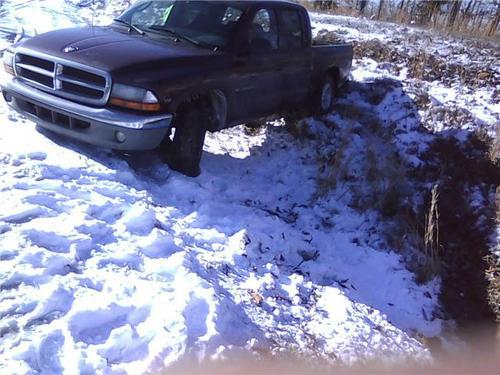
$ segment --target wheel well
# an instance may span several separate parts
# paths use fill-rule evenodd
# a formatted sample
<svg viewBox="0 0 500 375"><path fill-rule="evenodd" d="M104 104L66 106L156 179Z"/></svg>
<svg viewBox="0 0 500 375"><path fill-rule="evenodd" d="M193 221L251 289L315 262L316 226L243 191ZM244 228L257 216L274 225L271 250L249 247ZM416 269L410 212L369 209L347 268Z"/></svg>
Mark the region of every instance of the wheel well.
<svg viewBox="0 0 500 375"><path fill-rule="evenodd" d="M207 130L215 131L223 128L226 122L227 112L227 101L223 92L219 90L212 90L208 91L195 93L190 93L186 95L178 101L175 107L175 113L182 106L191 102L200 101L206 104L207 118Z"/></svg>
<svg viewBox="0 0 500 375"><path fill-rule="evenodd" d="M327 70L326 75L332 78L337 86L338 86L339 82L340 74L338 67L331 67Z"/></svg>
<svg viewBox="0 0 500 375"><path fill-rule="evenodd" d="M226 123L227 111L227 101L225 96L223 92L219 90L211 90L209 94L210 101L213 113L211 124L209 130L215 131L224 128Z"/></svg>

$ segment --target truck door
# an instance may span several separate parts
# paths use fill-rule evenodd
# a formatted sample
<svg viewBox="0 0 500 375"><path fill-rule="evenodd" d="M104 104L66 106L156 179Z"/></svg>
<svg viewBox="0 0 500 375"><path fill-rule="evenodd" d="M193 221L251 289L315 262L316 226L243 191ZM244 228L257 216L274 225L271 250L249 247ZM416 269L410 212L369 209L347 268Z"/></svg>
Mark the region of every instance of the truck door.
<svg viewBox="0 0 500 375"><path fill-rule="evenodd" d="M278 25L276 13L273 8L259 8L253 14L247 28L245 37L247 46L243 47L244 53L235 57L234 68L237 78L235 83L233 107L231 112L238 118L244 120L272 114L281 108L282 98L282 56L278 47Z"/></svg>
<svg viewBox="0 0 500 375"><path fill-rule="evenodd" d="M279 50L285 57L288 62L284 67L283 76L283 90L285 94L284 100L287 107L294 107L298 105L305 105L304 101L308 99L312 72L312 49L309 42L309 38L307 30L308 26L303 18L299 10L294 8L287 8L283 7L278 9L279 34Z"/></svg>

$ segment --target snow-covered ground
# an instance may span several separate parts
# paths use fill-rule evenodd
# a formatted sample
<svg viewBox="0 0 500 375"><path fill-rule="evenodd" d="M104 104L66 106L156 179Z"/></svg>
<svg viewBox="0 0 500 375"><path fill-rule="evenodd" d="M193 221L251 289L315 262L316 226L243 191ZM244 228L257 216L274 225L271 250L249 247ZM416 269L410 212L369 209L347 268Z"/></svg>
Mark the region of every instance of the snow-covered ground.
<svg viewBox="0 0 500 375"><path fill-rule="evenodd" d="M402 359L431 360L431 354L420 338L440 336L446 326L438 301L440 279L418 284L406 265L411 249L387 241L385 233L390 223L360 198L368 197L366 161L367 149L385 158L397 151L407 165L419 165L415 148L424 147L428 136L418 128L418 118L402 86L379 79L392 76L377 64L364 59L355 62L354 82L339 100L339 108L357 108L357 113L338 112L321 119L307 119L303 124L304 137L294 138L280 120L254 133L239 127L207 136L200 178L190 179L169 170L153 152L130 157L68 141L36 129L36 125L0 106L0 373L117 373L137 374L205 360L229 361L243 355L253 357L284 352L346 364L366 360L394 361ZM319 182L336 174L337 169L319 169L329 151L341 149L347 173L325 192ZM483 122L498 116L498 104L486 110ZM366 126L370 118L383 127L379 132ZM318 19L315 24L330 27L332 20ZM383 134L388 128L398 136L390 140Z"/></svg>
<svg viewBox="0 0 500 375"><path fill-rule="evenodd" d="M312 14L312 24L315 34L323 32L333 32L338 38L347 42L360 44L372 41L371 49L383 47L398 53L399 56L386 56L393 61L378 63L367 56L356 61L358 67L365 66L361 71L366 74L374 73L395 78L405 83L406 86L417 86L419 90L428 94L432 105L439 107L460 108L470 112L473 120L464 124L463 129L472 130L481 126L491 129L499 125L500 119L500 54L498 44L486 41L454 38L429 31L385 22L377 22L349 17ZM404 60L397 57L414 57L423 53L422 58L427 59L430 68L421 73L424 79L412 77ZM429 117L430 126L435 132L458 125L451 121L436 121ZM437 67L434 62L440 63ZM374 55L379 51L373 51Z"/></svg>
<svg viewBox="0 0 500 375"><path fill-rule="evenodd" d="M311 351L348 361L365 358L412 356L427 356L426 350L411 336L418 332L432 337L440 333L440 320L429 321L436 304L437 282L419 286L393 249L373 247L377 240L373 216L360 214L334 199L314 201L317 168L312 144L302 145L277 126L250 137L239 128L208 137L201 178L190 179L172 172L151 153L127 161L104 151L81 145L60 146L62 141L37 132L34 125L10 114L3 105L0 129L2 214L0 238L2 365L7 372L24 372L30 369L45 372L123 369L135 373L161 368L184 358L220 358L243 348L257 352L280 349Z"/></svg>

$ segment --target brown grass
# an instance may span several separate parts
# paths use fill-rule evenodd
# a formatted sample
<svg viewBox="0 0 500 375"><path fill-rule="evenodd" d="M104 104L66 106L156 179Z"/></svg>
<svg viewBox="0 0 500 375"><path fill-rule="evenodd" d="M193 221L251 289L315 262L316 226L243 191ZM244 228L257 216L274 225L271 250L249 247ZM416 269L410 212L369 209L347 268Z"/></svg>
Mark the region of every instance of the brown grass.
<svg viewBox="0 0 500 375"><path fill-rule="evenodd" d="M493 138L491 140L491 145L489 149L489 157L492 163L497 166L500 167L500 123L498 123L495 128L495 134ZM499 209L500 211L500 206Z"/></svg>
<svg viewBox="0 0 500 375"><path fill-rule="evenodd" d="M488 152L490 145L473 134L468 141L462 143L452 138L438 137L423 156L428 164L418 172L423 174L416 177L420 180L435 184L439 182L439 242L443 245L439 249L442 262L442 293L440 299L446 311L464 328L479 324L488 324L498 318L498 303L499 286L497 270L492 263L488 263L491 253L491 238L496 225L495 201L491 201L491 196L500 182L500 169L491 162ZM481 194L482 201L478 204L471 201L471 190ZM421 217L425 217L428 212L428 205L421 210ZM426 202L433 201L431 196Z"/></svg>
<svg viewBox="0 0 500 375"><path fill-rule="evenodd" d="M427 261L426 267L427 277L429 279L439 274L440 270L440 264L439 221L438 198L439 200L438 184L435 184L431 192L431 201L429 211L426 217L426 224L424 238L424 248Z"/></svg>
<svg viewBox="0 0 500 375"><path fill-rule="evenodd" d="M345 180L348 172L348 164L345 155L348 145L348 138L344 136L341 138L342 142L334 154L323 156L318 159L319 173L317 180L317 196L318 198L327 196L329 192L335 189L340 182Z"/></svg>
<svg viewBox="0 0 500 375"><path fill-rule="evenodd" d="M447 22L447 14L441 14L433 20L429 19L426 21L419 22L418 26L425 29L431 29L443 33L453 35L459 37L469 37L487 40L497 41L500 33L498 26L492 30L493 18L487 19L478 27L477 23L471 23L470 19L460 14L455 23L451 25ZM331 14L356 17L364 17L381 21L393 22L405 25L413 25L415 20L415 14L411 14L411 9L406 8L404 9L395 9L395 6L388 7L389 2L386 2L386 7L379 17L375 8L366 7L363 13L356 9L357 2L352 2L352 6L346 5L340 6L337 1L337 5L328 9L323 9L315 8L313 2L305 0L300 0L300 3L305 6L308 10Z"/></svg>

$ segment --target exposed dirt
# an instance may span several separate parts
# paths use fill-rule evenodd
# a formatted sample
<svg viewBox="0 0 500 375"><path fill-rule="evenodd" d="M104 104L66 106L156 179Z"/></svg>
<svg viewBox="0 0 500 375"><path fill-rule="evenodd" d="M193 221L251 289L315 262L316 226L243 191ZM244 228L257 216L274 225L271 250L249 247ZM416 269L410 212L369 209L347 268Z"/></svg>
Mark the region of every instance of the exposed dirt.
<svg viewBox="0 0 500 375"><path fill-rule="evenodd" d="M488 264L486 257L490 256L491 237L495 229L495 202L490 198L494 196L495 187L500 184L500 169L492 163L488 156L489 145L472 134L466 142L458 142L455 138L437 137L423 157L428 163L416 173L415 177L420 181L439 185L439 215L440 256L443 269L441 273L443 284L441 299L444 308L463 328L480 323L492 322L495 316L494 309L498 303L493 296L488 295L488 281L486 277L487 271L493 264ZM428 208L429 197L420 210L423 219Z"/></svg>
<svg viewBox="0 0 500 375"><path fill-rule="evenodd" d="M432 187L438 185L440 275L442 279L441 303L447 315L458 323L458 333L469 342L472 348L495 348L496 322L500 322L500 269L497 258L491 252L495 230L500 218L500 178L499 137L492 137L479 130L481 122L468 109L455 105L434 105L421 82L440 82L445 88L456 84L469 89L488 88L493 92L492 100L500 100L500 77L498 69L499 50L490 43L480 43L464 40L458 44L450 42L450 52L444 57L425 48L427 36L405 34L382 41L377 39L352 41L356 59L370 58L381 64L393 75L398 76L406 67L405 91L413 91L415 114L419 110L422 132L427 132L431 139L429 146L424 152L414 152L424 163L421 167L409 170L407 175L412 185L424 198L416 211L408 209L405 215L400 215L401 233L407 233L407 223L412 223L412 230L423 237L430 204ZM322 42L337 42L346 40L339 33L323 30L318 33L318 39ZM401 196L397 200L412 199L411 195ZM467 133L458 129L468 128L473 129ZM447 131L441 132L435 131L439 126Z"/></svg>

